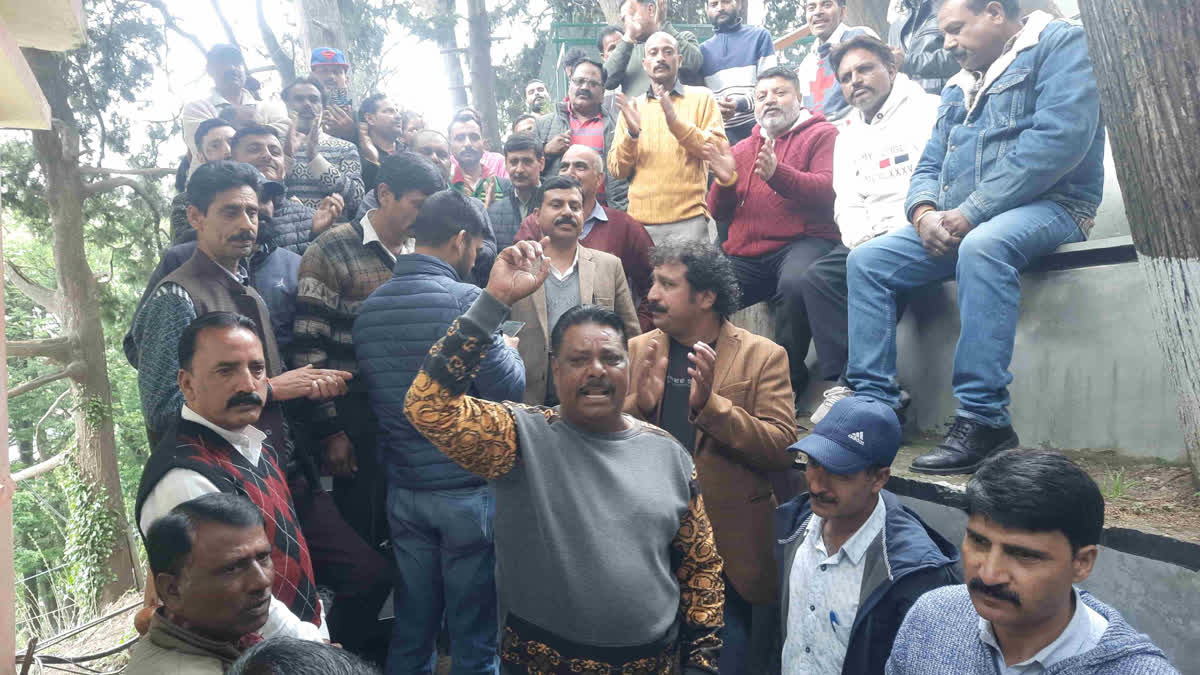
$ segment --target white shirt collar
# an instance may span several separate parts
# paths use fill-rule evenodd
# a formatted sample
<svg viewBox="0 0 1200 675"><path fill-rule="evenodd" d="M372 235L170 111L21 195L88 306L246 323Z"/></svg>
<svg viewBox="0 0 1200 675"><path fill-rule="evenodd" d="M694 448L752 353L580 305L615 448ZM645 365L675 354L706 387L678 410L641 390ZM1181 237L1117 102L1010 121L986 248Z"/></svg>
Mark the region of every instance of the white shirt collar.
<svg viewBox="0 0 1200 675"><path fill-rule="evenodd" d="M848 29L848 27L844 22L840 22L827 41L823 41L818 38L814 43L814 48L827 42L831 44L837 44L841 42L844 34Z"/></svg>
<svg viewBox="0 0 1200 675"><path fill-rule="evenodd" d="M360 223L363 228L363 245L367 246L372 242L378 242L381 249L386 252L394 264L396 260L396 256L384 245L370 221L371 214L375 213L377 209L371 209L361 218ZM413 238L408 238L403 243L401 249L401 254L409 254L413 252L415 248L415 244Z"/></svg>
<svg viewBox="0 0 1200 675"><path fill-rule="evenodd" d="M257 466L261 456L262 444L267 435L253 426L248 425L240 430L230 430L220 427L198 414L185 404L182 408L181 417L184 419L206 427L219 435L228 442L253 465Z"/></svg>
<svg viewBox="0 0 1200 675"><path fill-rule="evenodd" d="M557 280L561 281L569 277L575 271L578 264L580 247L577 245L574 259L570 266L564 271L560 273L551 262L550 266L550 270Z"/></svg>
<svg viewBox="0 0 1200 675"><path fill-rule="evenodd" d="M1067 626L1056 639L1029 659L1011 666L1005 666L1003 654L990 622L980 616L978 626L980 640L990 647L1002 672L1028 667L1038 664L1045 670L1057 663L1091 650L1099 643L1101 637L1108 626L1108 621L1097 612L1085 604L1077 588L1073 588L1075 610Z"/></svg>
<svg viewBox="0 0 1200 675"><path fill-rule="evenodd" d="M886 518L886 509L882 497L877 497L877 504L869 517L864 523L842 546L839 550L838 555L843 554L856 566L860 564L868 548L883 528ZM806 534L806 539L812 538L815 547L825 555L829 555L823 540L822 529L823 519L814 514L810 521Z"/></svg>

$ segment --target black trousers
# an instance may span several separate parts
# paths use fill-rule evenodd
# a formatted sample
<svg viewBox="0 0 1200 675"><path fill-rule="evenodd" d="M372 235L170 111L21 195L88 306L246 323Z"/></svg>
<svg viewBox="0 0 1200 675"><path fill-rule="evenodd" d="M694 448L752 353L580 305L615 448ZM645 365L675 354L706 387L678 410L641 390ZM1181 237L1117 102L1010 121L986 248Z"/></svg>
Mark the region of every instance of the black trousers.
<svg viewBox="0 0 1200 675"><path fill-rule="evenodd" d="M296 505L309 550L317 583L334 591L334 600L326 615L329 626L331 641L342 644L345 649L380 663L386 649L388 629L378 621L378 615L392 588L392 573L389 560L365 541L346 523L328 492L318 490L307 499L304 508Z"/></svg>
<svg viewBox="0 0 1200 675"><path fill-rule="evenodd" d="M758 257L730 257L742 290L744 307L766 300L771 304L776 320L776 341L788 351L794 392L800 393L807 386L809 375L804 362L811 341L816 345L821 378L836 381L845 368L848 350L847 323L847 292L845 266L848 249L833 240L803 237L774 252Z"/></svg>
<svg viewBox="0 0 1200 675"><path fill-rule="evenodd" d="M378 423L365 392L352 392L335 401L340 420L354 447L358 471L351 477L334 477L333 482L334 499L343 517L359 534L375 548L390 540L386 512L386 485L385 472L379 459L377 445Z"/></svg>

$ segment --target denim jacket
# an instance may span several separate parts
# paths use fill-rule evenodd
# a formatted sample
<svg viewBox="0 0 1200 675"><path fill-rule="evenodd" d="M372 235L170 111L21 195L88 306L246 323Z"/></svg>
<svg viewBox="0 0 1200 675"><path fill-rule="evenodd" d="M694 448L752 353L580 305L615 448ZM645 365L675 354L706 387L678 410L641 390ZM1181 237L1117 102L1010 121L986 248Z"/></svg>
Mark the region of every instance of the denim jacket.
<svg viewBox="0 0 1200 675"><path fill-rule="evenodd" d="M1085 236L1091 227L1103 190L1104 127L1101 120L1097 88L1082 26L1033 11L1007 51L989 69L971 107L966 93L975 81L975 75L964 70L951 79L944 90L935 128L911 179L905 206L908 217L919 204L930 204L941 210L959 208L971 225L978 225L1004 212L1035 201L1050 200L1061 205L1074 216Z"/></svg>

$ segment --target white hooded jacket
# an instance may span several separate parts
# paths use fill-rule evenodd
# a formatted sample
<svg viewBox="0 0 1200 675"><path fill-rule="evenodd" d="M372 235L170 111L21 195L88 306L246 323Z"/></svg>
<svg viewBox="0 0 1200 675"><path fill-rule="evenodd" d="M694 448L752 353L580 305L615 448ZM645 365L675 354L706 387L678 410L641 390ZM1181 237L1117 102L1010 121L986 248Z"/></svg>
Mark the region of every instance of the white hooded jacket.
<svg viewBox="0 0 1200 675"><path fill-rule="evenodd" d="M868 125L859 109L854 109L841 128L834 148L833 181L835 192L835 219L846 247L852 248L875 237L908 225L904 209L910 179L936 122L940 98L927 92L903 74L897 74L892 90L882 108Z"/></svg>

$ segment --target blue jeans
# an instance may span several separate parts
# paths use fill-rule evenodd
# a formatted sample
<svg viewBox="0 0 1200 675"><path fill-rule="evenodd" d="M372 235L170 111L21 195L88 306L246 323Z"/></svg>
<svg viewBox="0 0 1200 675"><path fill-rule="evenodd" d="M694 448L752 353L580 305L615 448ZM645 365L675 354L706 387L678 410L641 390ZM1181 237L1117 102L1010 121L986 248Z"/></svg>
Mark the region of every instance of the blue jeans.
<svg viewBox="0 0 1200 675"><path fill-rule="evenodd" d="M899 405L899 388L896 378L896 295L932 282L953 278L957 280L961 329L953 363L953 388L960 405L957 415L995 427L1010 425L1008 384L1013 380L1009 372L1019 312L1020 272L1038 257L1051 252L1060 245L1082 240L1084 236L1072 216L1056 202L1038 201L1006 211L974 228L964 237L956 254L930 258L914 228L908 227L860 245L851 251L847 265L849 293L849 359L847 377L856 394L876 399L894 407Z"/></svg>
<svg viewBox="0 0 1200 675"><path fill-rule="evenodd" d="M397 566L394 600L396 617L385 671L390 675L431 674L434 668L436 639L444 618L449 632L454 675L495 674L498 666L498 636L492 523L495 505L487 487L421 491L388 486L388 518Z"/></svg>

